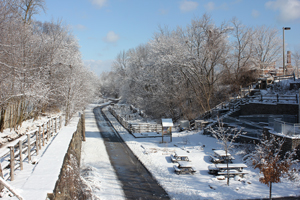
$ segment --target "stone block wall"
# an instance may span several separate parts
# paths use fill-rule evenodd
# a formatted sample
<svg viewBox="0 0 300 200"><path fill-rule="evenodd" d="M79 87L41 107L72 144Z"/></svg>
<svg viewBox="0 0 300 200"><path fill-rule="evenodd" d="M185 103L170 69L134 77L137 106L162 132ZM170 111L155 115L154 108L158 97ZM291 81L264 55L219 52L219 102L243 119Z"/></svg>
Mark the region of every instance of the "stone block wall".
<svg viewBox="0 0 300 200"><path fill-rule="evenodd" d="M82 185L80 177L80 164L81 150L81 146L83 138L83 134L85 133L84 118L84 113L78 123L76 132L74 132L73 137L71 141L66 155L65 156L63 165L61 169L60 175L52 195L51 200L62 200L83 199L81 200L88 199L83 195L85 195L82 189L81 185Z"/></svg>
<svg viewBox="0 0 300 200"><path fill-rule="evenodd" d="M286 137L275 134L272 133L269 128L264 128L262 133L268 137L270 137L272 135L273 135L277 138L284 139L285 141L282 147L282 152L284 153L288 151L294 151L296 149L298 156L300 155L299 153L300 147L300 138L296 138Z"/></svg>
<svg viewBox="0 0 300 200"><path fill-rule="evenodd" d="M292 115L298 115L298 105L296 104L268 104L252 103L248 103L250 104L241 105L240 108L238 115L245 115L264 114L268 114L281 115L285 114Z"/></svg>

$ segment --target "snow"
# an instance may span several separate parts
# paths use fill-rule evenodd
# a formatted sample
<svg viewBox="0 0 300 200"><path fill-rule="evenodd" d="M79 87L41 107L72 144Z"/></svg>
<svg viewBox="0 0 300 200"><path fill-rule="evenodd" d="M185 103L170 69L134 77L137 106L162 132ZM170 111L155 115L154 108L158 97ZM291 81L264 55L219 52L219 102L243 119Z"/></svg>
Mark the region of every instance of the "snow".
<svg viewBox="0 0 300 200"><path fill-rule="evenodd" d="M65 155L66 154L74 132L76 131L79 117L74 117L70 122L68 126L62 127L58 134L53 137L40 151L38 156L33 157L33 160L36 160L35 165L25 161L23 164L24 169L21 172L19 169L15 171L15 180L9 182L11 186L17 194L21 195L24 199L28 200L45 199L48 193L52 193L59 176L64 159ZM10 197L9 192L4 192L2 199L17 199L14 197Z"/></svg>
<svg viewBox="0 0 300 200"><path fill-rule="evenodd" d="M165 127L173 127L173 123L172 119L168 118L166 119L161 119L162 121L162 126Z"/></svg>
<svg viewBox="0 0 300 200"><path fill-rule="evenodd" d="M135 138L125 130L110 113L106 108L105 113L108 117L115 128L123 139L139 159L147 168L158 181L161 186L165 189L172 199L197 199L202 198L217 199L235 199L258 198L268 198L268 186L259 182L260 175L258 170L249 166L244 171L248 173L244 178L231 178L229 187L226 184L227 180L219 180L213 175L208 174L208 166L212 164L209 160L209 155L213 153L213 149L220 149L221 147L217 142L215 138L201 134L201 132L193 131L173 132L173 142L169 142L168 138L163 139L168 143L161 143L161 138ZM171 162L170 155L176 151L178 154L188 154L189 158L194 169L197 171L195 175L175 175L173 167L174 163ZM281 183L273 184L272 197L291 196L299 195L299 188L296 183L283 178ZM242 150L234 149L232 153L236 158L234 163L242 163L242 155L236 154ZM202 144L206 146L204 148Z"/></svg>
<svg viewBox="0 0 300 200"><path fill-rule="evenodd" d="M214 149L221 149L215 138L206 135L202 135L202 131L191 131L173 132L173 139L171 143L168 137L164 138L165 143L161 143L161 137L147 137L136 138L127 132L109 112L107 108L103 110L117 131L138 158L143 163L173 200L182 199L236 199L259 198L268 198L268 194L269 190L268 186L259 182L260 175L258 170L249 165L244 171L249 173L243 178L231 178L229 187L226 184L227 180L219 180L213 175L208 174L208 166L212 164L209 158ZM121 184L118 179L108 157L105 146L100 134L92 111L95 106L101 106L93 103L86 108L86 141L82 143L81 168L81 174L85 182L89 187L93 193L93 199L126 199ZM70 140L73 133L76 129L78 118L74 118L69 127L63 127L58 135L51 141L51 145L43 147L44 153L40 153L40 157L36 157L38 164L34 165L24 162L24 171L16 171L15 181L9 182L16 192L26 199L45 199L46 193L53 191ZM188 155L192 166L197 172L193 175L175 175L172 161L170 155L175 153ZM299 195L299 183L283 178L281 183L273 184L272 197L295 196ZM242 159L245 155L244 150L237 148L230 152L235 158L234 163L242 163ZM16 197L10 197L6 194L2 199L16 199Z"/></svg>

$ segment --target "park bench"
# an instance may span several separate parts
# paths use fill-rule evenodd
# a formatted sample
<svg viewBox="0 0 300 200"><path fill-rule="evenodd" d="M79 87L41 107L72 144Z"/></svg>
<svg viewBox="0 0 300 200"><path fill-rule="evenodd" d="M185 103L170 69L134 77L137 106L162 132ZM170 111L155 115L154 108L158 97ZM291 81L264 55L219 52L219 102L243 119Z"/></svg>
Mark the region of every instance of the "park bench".
<svg viewBox="0 0 300 200"><path fill-rule="evenodd" d="M226 177L229 175L230 177L234 177L234 176L238 175L242 177L246 174L249 174L246 172L242 172L238 170L229 170L229 172L228 174L226 169L225 171L220 171L219 170L218 175L222 175Z"/></svg>

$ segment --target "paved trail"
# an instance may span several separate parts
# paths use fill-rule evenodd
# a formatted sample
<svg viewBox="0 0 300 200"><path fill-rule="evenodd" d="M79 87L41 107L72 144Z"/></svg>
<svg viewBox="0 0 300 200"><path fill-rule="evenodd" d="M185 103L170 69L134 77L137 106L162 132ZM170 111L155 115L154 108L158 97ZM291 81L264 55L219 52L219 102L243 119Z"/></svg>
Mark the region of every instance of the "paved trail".
<svg viewBox="0 0 300 200"><path fill-rule="evenodd" d="M111 126L103 112L101 111L101 107L95 107L94 112L97 122L98 127L104 140L105 145L111 162L116 172L118 178L122 184L123 191L127 199L169 199L168 195L164 190L151 175L149 172L141 163L132 152L116 132Z"/></svg>

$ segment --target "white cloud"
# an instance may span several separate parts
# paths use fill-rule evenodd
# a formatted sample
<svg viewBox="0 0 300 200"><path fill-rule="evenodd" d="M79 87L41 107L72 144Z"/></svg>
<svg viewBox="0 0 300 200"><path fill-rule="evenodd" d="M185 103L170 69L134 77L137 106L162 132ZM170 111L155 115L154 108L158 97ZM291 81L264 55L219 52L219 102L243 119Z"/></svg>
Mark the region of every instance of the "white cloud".
<svg viewBox="0 0 300 200"><path fill-rule="evenodd" d="M205 9L209 12L215 9L215 5L214 2L208 2L205 6L204 4Z"/></svg>
<svg viewBox="0 0 300 200"><path fill-rule="evenodd" d="M106 36L106 37L103 38L104 41L109 43L113 43L117 42L120 38L119 35L118 35L113 31L109 31Z"/></svg>
<svg viewBox="0 0 300 200"><path fill-rule="evenodd" d="M255 18L259 17L260 13L260 12L256 10L252 10L252 11L251 15Z"/></svg>
<svg viewBox="0 0 300 200"><path fill-rule="evenodd" d="M286 22L295 20L300 18L300 0L277 0L273 1L270 1L266 2L265 6L268 10L269 9L276 11L279 10L279 16L277 16L279 21L282 22Z"/></svg>
<svg viewBox="0 0 300 200"><path fill-rule="evenodd" d="M102 72L107 72L112 70L112 68L113 60L85 60L83 61L85 66L89 68L91 71L95 72L95 74L99 76Z"/></svg>
<svg viewBox="0 0 300 200"><path fill-rule="evenodd" d="M97 6L101 8L106 4L107 0L89 0L93 3L92 4Z"/></svg>
<svg viewBox="0 0 300 200"><path fill-rule="evenodd" d="M179 7L182 12L187 12L195 10L198 6L198 3L197 2L184 0L184 2L183 0L180 4L180 7Z"/></svg>

